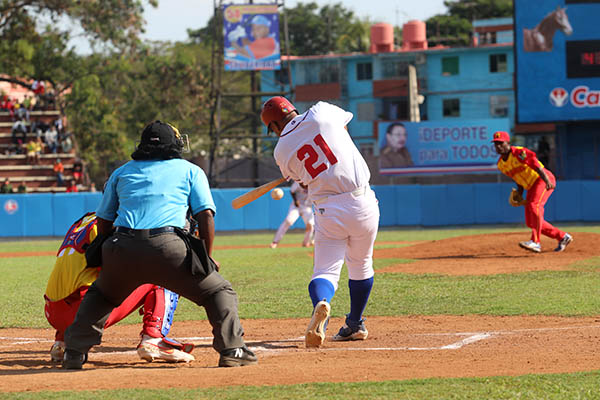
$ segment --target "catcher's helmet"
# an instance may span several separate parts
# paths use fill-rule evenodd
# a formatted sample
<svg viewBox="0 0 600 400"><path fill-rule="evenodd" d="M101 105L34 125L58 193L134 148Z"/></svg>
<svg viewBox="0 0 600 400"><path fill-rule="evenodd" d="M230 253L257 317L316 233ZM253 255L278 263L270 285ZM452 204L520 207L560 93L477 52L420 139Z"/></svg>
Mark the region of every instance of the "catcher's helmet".
<svg viewBox="0 0 600 400"><path fill-rule="evenodd" d="M278 121L284 118L288 114L294 111L298 112L297 111L291 102L285 98L280 96L275 96L266 101L263 105L261 113L261 118L263 122L267 127L269 132L271 132L270 124L274 121Z"/></svg>

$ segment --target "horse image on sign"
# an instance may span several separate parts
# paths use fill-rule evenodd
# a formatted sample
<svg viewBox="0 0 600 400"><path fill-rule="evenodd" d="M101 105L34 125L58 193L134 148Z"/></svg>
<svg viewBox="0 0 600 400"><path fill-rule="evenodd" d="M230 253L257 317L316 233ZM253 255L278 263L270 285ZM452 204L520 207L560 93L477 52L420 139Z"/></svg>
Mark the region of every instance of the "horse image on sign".
<svg viewBox="0 0 600 400"><path fill-rule="evenodd" d="M566 7L562 9L559 5L555 10L546 15L539 24L532 29L523 28L523 47L525 52L548 52L553 50L553 38L556 31L560 30L567 35L571 35L573 31L566 13Z"/></svg>

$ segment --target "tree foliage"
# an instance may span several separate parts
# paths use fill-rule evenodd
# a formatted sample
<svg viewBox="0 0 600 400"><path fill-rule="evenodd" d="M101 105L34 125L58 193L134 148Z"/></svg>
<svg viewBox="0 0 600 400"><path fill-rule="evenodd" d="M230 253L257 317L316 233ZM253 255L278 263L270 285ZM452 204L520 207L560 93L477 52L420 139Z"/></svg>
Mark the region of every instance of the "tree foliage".
<svg viewBox="0 0 600 400"><path fill-rule="evenodd" d="M512 16L512 0L457 0L453 1L443 1L448 11L444 14L439 14L432 17L426 21L427 29L427 36L430 45L465 46L469 45L473 30L472 21L476 19L480 19L504 17L508 17Z"/></svg>

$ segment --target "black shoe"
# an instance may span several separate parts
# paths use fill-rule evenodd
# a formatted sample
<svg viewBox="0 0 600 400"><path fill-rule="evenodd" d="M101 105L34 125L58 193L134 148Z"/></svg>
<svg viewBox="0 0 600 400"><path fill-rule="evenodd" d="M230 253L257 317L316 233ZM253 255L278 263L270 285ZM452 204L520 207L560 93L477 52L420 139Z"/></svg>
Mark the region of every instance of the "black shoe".
<svg viewBox="0 0 600 400"><path fill-rule="evenodd" d="M251 351L244 345L243 347L223 350L221 353L218 366L221 367L235 367L242 366L253 365L257 364L258 360L254 353Z"/></svg>
<svg viewBox="0 0 600 400"><path fill-rule="evenodd" d="M75 350L66 349L62 363L62 369L82 369L82 365L87 361L87 353L81 353Z"/></svg>

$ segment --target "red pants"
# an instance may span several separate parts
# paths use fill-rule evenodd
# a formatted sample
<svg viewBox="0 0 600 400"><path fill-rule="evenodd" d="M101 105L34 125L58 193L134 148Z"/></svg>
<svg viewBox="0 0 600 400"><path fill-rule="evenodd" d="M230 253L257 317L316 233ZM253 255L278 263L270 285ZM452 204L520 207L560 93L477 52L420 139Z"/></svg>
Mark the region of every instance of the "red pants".
<svg viewBox="0 0 600 400"><path fill-rule="evenodd" d="M525 221L527 226L532 229L531 240L539 244L541 234L554 239L560 240L564 237L565 233L544 220L544 206L554 189L550 190L546 189L546 184L543 179L539 178L534 182L532 187L527 191L525 209ZM556 184L554 175L549 171L545 169L546 174L551 183Z"/></svg>
<svg viewBox="0 0 600 400"><path fill-rule="evenodd" d="M73 321L82 300L89 287L90 286L83 286L66 298L58 301L52 302L45 296L45 314L50 325L56 329L55 340L60 341L64 341L64 334L66 329ZM144 304L146 296L157 287L152 284L144 284L139 287L126 298L121 305L113 310L108 319L104 327L104 329L120 321Z"/></svg>

